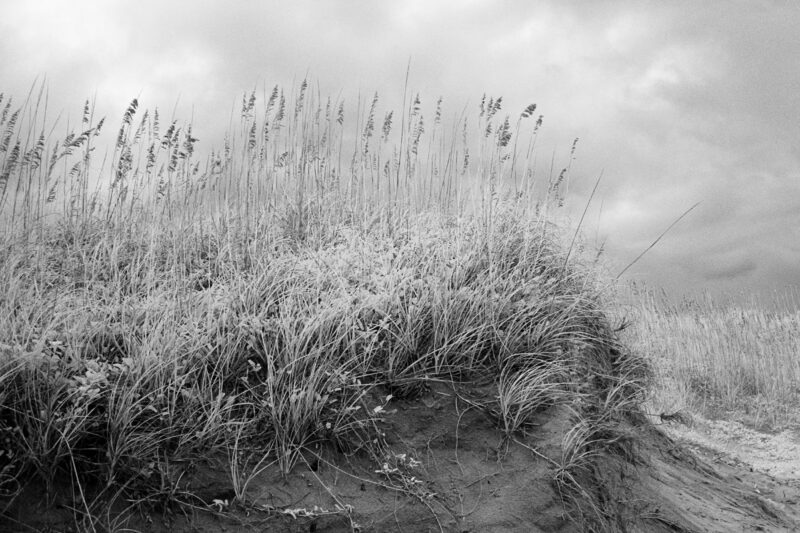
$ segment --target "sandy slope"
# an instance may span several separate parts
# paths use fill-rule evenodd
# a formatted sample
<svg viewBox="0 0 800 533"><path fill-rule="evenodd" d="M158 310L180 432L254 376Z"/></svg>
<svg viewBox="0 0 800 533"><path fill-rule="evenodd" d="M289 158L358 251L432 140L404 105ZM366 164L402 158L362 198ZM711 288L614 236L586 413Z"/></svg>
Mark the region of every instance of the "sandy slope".
<svg viewBox="0 0 800 533"><path fill-rule="evenodd" d="M755 470L768 474L782 480L800 480L800 429L786 429L777 433L763 433L749 428L737 422L720 420L712 421L695 417L692 426L669 426L666 433L681 441L708 449L715 463L725 462L742 463L751 466Z"/></svg>
<svg viewBox="0 0 800 533"><path fill-rule="evenodd" d="M403 476L377 474L375 461L354 455L345 461L329 457L336 467L323 461L301 468L287 480L274 472L259 479L251 492L255 504L285 512L247 522L254 530L349 531L355 525L362 531L534 532L539 531L579 531L599 522L571 523L564 514L561 495L551 481L562 452L562 439L571 425L568 409L554 407L541 414L527 437L508 442L497 429L496 420L480 407L493 398L492 386L451 388L436 385L420 399L394 402L385 419L386 439L393 453L417 460L419 465L402 468ZM795 469L799 455L792 455L798 444L786 435L760 436L720 422L708 427L730 428L730 433L704 432L702 427L664 426L657 428L642 420L620 429L632 436L630 455L606 454L597 459L581 480L607 520L602 527L622 531L688 531L707 532L800 530L800 483ZM334 509L337 504L353 506L350 518L338 515L294 519L284 509ZM738 434L738 457L699 441ZM196 531L222 531L226 522L198 515L190 522ZM582 504L588 520L590 505ZM743 460L754 461L753 468Z"/></svg>
<svg viewBox="0 0 800 533"><path fill-rule="evenodd" d="M614 464L614 468L603 470L610 480L614 471L629 472L630 478L613 485L611 492L629 497L630 530L647 531L698 531L721 532L744 531L800 531L800 508L797 504L800 493L800 480L774 477L720 451L686 440L675 440L653 427L642 431L639 454L647 463L631 469L629 465ZM631 505L637 497L641 503Z"/></svg>
<svg viewBox="0 0 800 533"><path fill-rule="evenodd" d="M584 512L584 522L570 522L564 512L561 494L552 480L562 453L562 440L572 424L567 407L553 407L540 414L525 437L505 440L490 409L495 392L490 384L453 387L435 383L420 399L391 401L382 426L390 452L385 458L321 448L307 456L286 478L273 468L253 480L247 492L247 507L234 505L229 474L224 463L211 462L198 468L188 487L208 504L217 499L220 512L212 513L198 500L198 508L136 517L129 526L141 531L229 532L234 531L402 531L493 532L578 531L592 527L620 531L667 531L800 531L800 482L797 475L797 434L763 435L723 422L702 422L689 429L680 425L656 427L642 417L620 422L620 432L628 436L625 453L602 453L578 476L589 498L570 508L574 517ZM70 525L63 508L45 512L34 493L17 509L16 520L0 524L4 531L69 531ZM599 520L592 517L592 505L603 515Z"/></svg>
<svg viewBox="0 0 800 533"><path fill-rule="evenodd" d="M729 482L737 490L735 503L748 502L765 509L775 509L785 513L790 522L785 524L778 521L769 521L765 524L745 518L731 525L733 531L750 530L773 531L800 531L800 433L796 430L786 430L773 434L758 432L736 422L719 420L712 421L696 417L691 425L670 425L664 427L665 433L711 468L716 475Z"/></svg>

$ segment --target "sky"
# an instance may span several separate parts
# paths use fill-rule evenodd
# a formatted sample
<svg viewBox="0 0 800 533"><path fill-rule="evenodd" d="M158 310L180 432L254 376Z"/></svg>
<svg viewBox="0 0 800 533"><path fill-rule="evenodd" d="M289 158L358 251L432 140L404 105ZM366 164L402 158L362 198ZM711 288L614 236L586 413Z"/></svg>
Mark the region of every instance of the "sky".
<svg viewBox="0 0 800 533"><path fill-rule="evenodd" d="M23 98L35 80L47 79L49 108L78 118L85 98L95 95L99 112L117 120L134 96L146 107L172 110L191 121L199 141L219 144L233 108L245 91L277 84L288 87L307 77L319 85L322 93L352 98L377 91L389 107L400 108L407 65L411 65L409 87L432 102L441 96L453 112L478 103L483 93L504 97L505 109L514 115L534 101L543 115L542 150L567 155L574 138L580 138L571 174L570 202L584 204L600 172L604 175L592 205L590 233L604 243L610 268L620 271L695 203L701 204L671 229L624 277L664 288L670 295L708 291L717 294L772 294L800 284L800 4L793 0L664 1L490 0L296 0L292 1L250 0L70 1L0 0L0 91Z"/></svg>

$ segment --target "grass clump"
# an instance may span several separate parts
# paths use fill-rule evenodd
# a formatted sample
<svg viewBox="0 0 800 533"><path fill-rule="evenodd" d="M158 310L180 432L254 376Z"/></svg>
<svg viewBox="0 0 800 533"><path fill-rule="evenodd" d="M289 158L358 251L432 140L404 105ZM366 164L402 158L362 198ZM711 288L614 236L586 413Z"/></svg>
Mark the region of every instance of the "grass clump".
<svg viewBox="0 0 800 533"><path fill-rule="evenodd" d="M343 134L345 104L316 95L303 81L292 102L276 87L260 108L254 93L242 100L241 123L200 171L190 125L162 124L158 112L144 112L136 125L137 100L124 113L108 170L92 166L92 143L100 132L87 101L81 118L84 130L50 146L46 137L27 132L3 114L0 211L6 223L0 246L0 432L4 448L0 461L0 490L7 510L35 476L51 501L68 485L76 524L85 529L112 528L117 519L99 512L117 505L117 518L140 506L175 503L212 508L224 505L199 499L185 483L199 464L220 458L226 463L237 502L247 506L249 484L273 464L288 476L307 451L327 446L343 452L389 458L380 424L390 398L416 398L432 380L466 381L487 378L497 386L497 405L490 410L509 439L526 432L535 414L555 404L568 407L575 424L555 480L565 492L578 493L587 457L614 447L616 422L635 413L648 372L622 345L607 318L597 265L576 260L550 210L564 201L559 190L567 170L537 186L532 149L542 117L532 125L527 142L518 139L536 106L527 106L512 129L508 118L499 118L502 98L482 99L476 128L463 119L454 124L450 138L441 124L441 99L428 126L418 96L405 103L400 129L392 138L392 111L386 113L379 139L374 138L377 94L365 116L358 115L356 139ZM44 123L37 106L25 104L11 117L24 117L34 133Z"/></svg>

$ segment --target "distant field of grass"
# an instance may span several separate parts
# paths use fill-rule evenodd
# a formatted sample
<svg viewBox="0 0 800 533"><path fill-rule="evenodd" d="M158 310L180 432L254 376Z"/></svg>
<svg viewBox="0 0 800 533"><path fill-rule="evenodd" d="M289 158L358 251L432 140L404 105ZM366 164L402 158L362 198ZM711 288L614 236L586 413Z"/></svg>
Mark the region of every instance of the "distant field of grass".
<svg viewBox="0 0 800 533"><path fill-rule="evenodd" d="M196 462L212 456L228 457L231 488L244 506L250 480L274 463L287 473L310 447L332 442L338 449L383 455L378 421L391 397L415 397L430 380L490 379L496 386L498 427L510 437L528 429L531 417L546 405L563 404L573 410L574 420L555 479L563 496L580 491L579 482L596 447L615 441L612 419L635 412L648 374L644 364L621 345L609 320L599 266L581 255L572 231L553 224L568 167L540 178L535 169L535 139L542 121L532 105L511 117L502 115L502 98L483 98L474 115L443 125L441 99L424 117L419 96L407 96L400 113L378 112L378 96L360 104L355 120L347 123L343 102L322 97L303 82L291 96L276 88L259 100L254 93L243 97L239 123L205 161L197 161L191 127L130 104L105 158L94 153L104 125L85 104L78 130L54 140L39 92L17 107L0 97L0 354L0 494L6 509L33 479L44 485L48 501L66 483L77 503L76 526L90 531L121 524L104 511L113 503L198 502L182 492L182 478Z"/></svg>
<svg viewBox="0 0 800 533"><path fill-rule="evenodd" d="M790 301L775 302L755 301L748 303L722 302L707 295L673 304L663 295L640 287L633 291L633 304L628 308L632 325L624 338L628 344L651 361L656 375L652 406L656 412L669 414L683 409L713 418L734 419L756 428L775 429L798 426L800 419L800 314Z"/></svg>

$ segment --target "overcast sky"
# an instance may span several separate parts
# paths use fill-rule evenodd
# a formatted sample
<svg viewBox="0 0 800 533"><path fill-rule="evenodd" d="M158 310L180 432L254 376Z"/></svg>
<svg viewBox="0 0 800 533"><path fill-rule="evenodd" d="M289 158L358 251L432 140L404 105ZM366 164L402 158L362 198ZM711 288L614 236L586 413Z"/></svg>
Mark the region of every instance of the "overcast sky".
<svg viewBox="0 0 800 533"><path fill-rule="evenodd" d="M516 114L533 101L546 119L541 137L546 149L567 153L574 137L581 137L569 187L574 201L586 198L600 170L604 171L592 228L606 244L610 260L620 268L642 251L689 206L703 202L627 273L678 294L682 291L773 291L800 284L800 3L793 1L570 1L492 0L224 1L4 1L0 21L0 91L23 97L36 77L47 76L51 107L78 116L84 99L96 93L99 110L115 124L128 102L138 96L142 106L172 109L178 101L178 115L192 120L201 143L217 144L231 111L243 92L255 87L294 84L307 76L320 84L323 93L353 98L377 90L389 108L399 109L407 62L411 60L411 87L431 102L441 95L454 113L467 103L476 105L482 94L503 95L507 112Z"/></svg>

